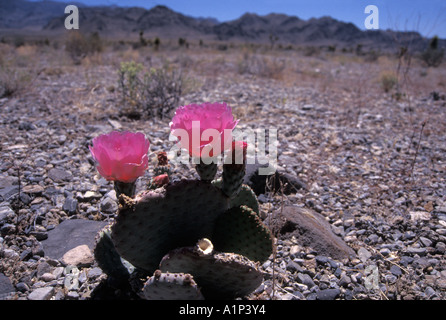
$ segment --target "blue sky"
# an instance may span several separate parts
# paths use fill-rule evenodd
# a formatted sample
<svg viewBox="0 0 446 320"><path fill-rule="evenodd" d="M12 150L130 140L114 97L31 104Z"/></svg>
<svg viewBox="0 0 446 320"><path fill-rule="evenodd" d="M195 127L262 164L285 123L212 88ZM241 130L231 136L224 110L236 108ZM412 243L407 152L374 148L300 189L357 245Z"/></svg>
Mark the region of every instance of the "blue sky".
<svg viewBox="0 0 446 320"><path fill-rule="evenodd" d="M376 5L379 10L379 28L406 31L417 31L425 36L430 37L436 35L446 39L446 0L440 0L226 0L222 1L208 0L99 0L74 0L89 5L109 5L114 4L120 6L136 6L150 8L156 5L164 5L178 12L195 17L212 17L222 21L226 21L236 19L246 12L256 13L260 15L265 15L272 12L293 15L306 20L313 17L330 16L341 21L350 22L364 30L364 21L368 14L364 13L366 5ZM59 0L57 1L70 3L75 1Z"/></svg>

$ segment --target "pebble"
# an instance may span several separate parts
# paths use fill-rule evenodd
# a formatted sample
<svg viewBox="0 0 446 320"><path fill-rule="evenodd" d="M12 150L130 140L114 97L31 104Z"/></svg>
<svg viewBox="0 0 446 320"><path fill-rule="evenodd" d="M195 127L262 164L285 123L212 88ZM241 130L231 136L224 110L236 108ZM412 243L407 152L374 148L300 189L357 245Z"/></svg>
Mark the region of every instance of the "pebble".
<svg viewBox="0 0 446 320"><path fill-rule="evenodd" d="M94 258L92 253L90 249L87 245L80 245L70 250L64 254L61 260L61 262L65 264L65 265L82 266L87 267L92 265L94 261Z"/></svg>
<svg viewBox="0 0 446 320"><path fill-rule="evenodd" d="M28 296L28 299L31 300L49 300L52 296L54 293L54 287L41 287L43 288L38 288L33 290Z"/></svg>

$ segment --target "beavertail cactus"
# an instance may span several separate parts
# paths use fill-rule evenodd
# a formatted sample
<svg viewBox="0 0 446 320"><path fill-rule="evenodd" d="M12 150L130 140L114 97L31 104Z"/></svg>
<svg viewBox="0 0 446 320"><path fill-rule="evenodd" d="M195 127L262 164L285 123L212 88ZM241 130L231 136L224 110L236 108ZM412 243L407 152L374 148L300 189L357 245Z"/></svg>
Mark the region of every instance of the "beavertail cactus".
<svg viewBox="0 0 446 320"><path fill-rule="evenodd" d="M215 180L218 165L209 158L200 157L195 167L200 180L172 180L170 167L165 153L158 154L158 163L148 189L135 194L119 194L119 208L115 221L98 235L95 256L99 265L108 275L125 279L141 279L141 273L149 278L144 284L136 285L139 295L148 299L173 299L192 298L229 299L248 295L261 284L263 277L257 266L269 257L273 250L273 236L259 217L259 206L256 196L249 186L242 184L246 165L246 142L227 143L227 138L238 121L234 120L228 106L224 104L206 104L180 107L171 124L171 129L181 137L182 146L189 149L190 156L202 156L203 152L215 158L213 139L205 139L193 144L185 143L185 134L178 131L183 128L191 129L185 132L193 134L191 122L202 120L204 129L215 129L218 145L216 153L220 155L226 150L228 154L223 165L222 178ZM205 149L212 144L211 152Z"/></svg>
<svg viewBox="0 0 446 320"><path fill-rule="evenodd" d="M151 278L149 278L144 285L142 292L145 299L152 300L205 300L199 288L194 280L192 275L181 273L163 273L159 270L156 270Z"/></svg>

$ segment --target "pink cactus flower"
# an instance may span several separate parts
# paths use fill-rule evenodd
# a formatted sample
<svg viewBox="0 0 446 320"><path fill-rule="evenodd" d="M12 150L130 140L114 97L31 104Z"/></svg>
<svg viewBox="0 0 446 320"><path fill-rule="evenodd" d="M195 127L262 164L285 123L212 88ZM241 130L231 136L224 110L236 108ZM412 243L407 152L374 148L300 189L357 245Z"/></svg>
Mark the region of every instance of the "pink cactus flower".
<svg viewBox="0 0 446 320"><path fill-rule="evenodd" d="M232 109L225 103L204 103L199 105L193 104L182 106L177 109L173 118L170 124L171 134L179 138L180 147L187 150L192 157L204 157L202 158L217 156L221 154L227 149L231 149L232 135L232 131L239 121L233 118Z"/></svg>
<svg viewBox="0 0 446 320"><path fill-rule="evenodd" d="M148 151L150 143L142 133L122 132L114 131L109 134L101 135L93 139L93 145L89 147L91 153L97 164L97 170L104 178L110 181L116 181L128 183L134 182L137 178L143 175L148 166Z"/></svg>

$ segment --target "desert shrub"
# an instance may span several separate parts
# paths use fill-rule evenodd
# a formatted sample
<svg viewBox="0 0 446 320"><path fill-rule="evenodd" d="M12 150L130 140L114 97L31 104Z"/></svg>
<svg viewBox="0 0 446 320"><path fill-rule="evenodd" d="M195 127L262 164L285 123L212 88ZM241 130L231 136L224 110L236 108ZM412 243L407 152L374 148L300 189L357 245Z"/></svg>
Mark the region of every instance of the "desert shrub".
<svg viewBox="0 0 446 320"><path fill-rule="evenodd" d="M31 81L31 77L30 73L26 72L23 70L18 68L14 68L2 65L0 68L0 98L8 97L12 96L21 92L29 85Z"/></svg>
<svg viewBox="0 0 446 320"><path fill-rule="evenodd" d="M382 72L380 78L380 84L383 90L387 93L393 89L398 82L398 80L395 74L391 72Z"/></svg>
<svg viewBox="0 0 446 320"><path fill-rule="evenodd" d="M285 67L285 60L279 59L273 57L269 58L248 53L244 53L242 57L239 61L237 66L239 74L248 74L267 78L280 79L283 75Z"/></svg>
<svg viewBox="0 0 446 320"><path fill-rule="evenodd" d="M438 67L441 63L443 59L444 55L444 50L439 48L438 47L438 37L436 36L432 38L426 51L424 51L421 55L421 59L430 67Z"/></svg>
<svg viewBox="0 0 446 320"><path fill-rule="evenodd" d="M75 31L70 32L69 36L65 44L65 49L75 64L80 64L85 57L89 55L97 52L101 52L103 47L101 39L97 32L92 33L90 36L86 37L82 33Z"/></svg>
<svg viewBox="0 0 446 320"><path fill-rule="evenodd" d="M125 106L121 112L128 117L137 119L142 118L163 117L168 115L176 108L182 93L185 79L181 71L175 70L171 70L166 66L159 68L151 68L145 71L142 64L131 61L121 63L118 73L119 78L118 83L120 93Z"/></svg>

